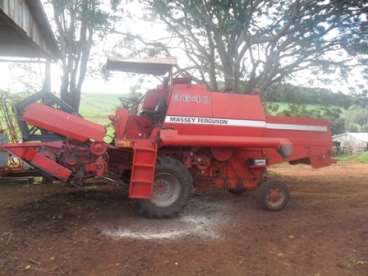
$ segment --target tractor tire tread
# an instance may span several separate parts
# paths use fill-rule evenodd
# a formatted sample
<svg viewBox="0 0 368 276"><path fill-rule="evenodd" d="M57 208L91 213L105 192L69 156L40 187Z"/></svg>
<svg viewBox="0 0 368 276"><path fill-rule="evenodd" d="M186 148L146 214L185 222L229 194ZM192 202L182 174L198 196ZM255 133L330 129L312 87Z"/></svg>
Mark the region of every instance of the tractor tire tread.
<svg viewBox="0 0 368 276"><path fill-rule="evenodd" d="M280 211L286 207L288 203L290 196L288 188L284 183L277 181L271 180L267 180L262 183L258 188L256 192L256 194L257 200L262 208L263 209L269 211L275 212ZM277 208L270 208L266 201L267 190L275 186L281 189L282 189L285 194L285 199L283 203Z"/></svg>
<svg viewBox="0 0 368 276"><path fill-rule="evenodd" d="M162 219L175 217L185 206L189 200L192 194L193 179L192 176L186 167L179 160L168 157L159 157L156 166L156 172L161 170L168 171L176 175L180 183L181 187L181 192L179 198L171 206L165 207L158 207L153 204L150 200L137 200L135 203L135 209L138 214L145 217L150 218Z"/></svg>

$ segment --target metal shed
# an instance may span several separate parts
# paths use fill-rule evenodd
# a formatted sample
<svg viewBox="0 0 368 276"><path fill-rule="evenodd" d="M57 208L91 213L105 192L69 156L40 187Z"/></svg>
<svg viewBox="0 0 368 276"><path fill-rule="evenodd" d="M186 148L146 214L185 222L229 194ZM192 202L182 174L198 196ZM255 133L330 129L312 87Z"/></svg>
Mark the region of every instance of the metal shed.
<svg viewBox="0 0 368 276"><path fill-rule="evenodd" d="M334 145L337 152L352 153L357 153L361 152L366 151L368 150L368 133L345 132L345 133L334 135L333 138Z"/></svg>
<svg viewBox="0 0 368 276"><path fill-rule="evenodd" d="M22 57L33 58L42 58L53 59L58 57L59 53L58 47L45 12L41 3L40 0L0 0L0 56Z"/></svg>

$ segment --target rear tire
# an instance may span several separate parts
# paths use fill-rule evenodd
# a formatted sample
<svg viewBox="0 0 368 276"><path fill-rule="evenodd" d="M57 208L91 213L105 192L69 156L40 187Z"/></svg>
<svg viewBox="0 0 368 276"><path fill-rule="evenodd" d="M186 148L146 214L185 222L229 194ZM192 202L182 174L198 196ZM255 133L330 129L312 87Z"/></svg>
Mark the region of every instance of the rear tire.
<svg viewBox="0 0 368 276"><path fill-rule="evenodd" d="M289 199L289 193L288 189L286 185L282 183L274 181L266 181L259 186L257 190L257 198L259 203L263 209L270 211L279 211L283 209L287 206Z"/></svg>
<svg viewBox="0 0 368 276"><path fill-rule="evenodd" d="M191 175L187 168L179 161L175 159L167 157L162 157L157 160L155 178L153 185L153 194L151 199L147 200L138 200L135 205L136 212L141 215L150 218L170 218L175 216L182 210L189 200L192 194L192 188L193 180Z"/></svg>

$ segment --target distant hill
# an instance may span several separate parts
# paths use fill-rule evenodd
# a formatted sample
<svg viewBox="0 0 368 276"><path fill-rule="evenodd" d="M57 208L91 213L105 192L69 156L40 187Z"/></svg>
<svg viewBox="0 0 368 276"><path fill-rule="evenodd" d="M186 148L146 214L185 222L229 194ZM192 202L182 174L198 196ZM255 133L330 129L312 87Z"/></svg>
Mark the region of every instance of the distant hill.
<svg viewBox="0 0 368 276"><path fill-rule="evenodd" d="M296 86L289 84L279 84L271 86L268 90L262 92L262 97L265 102L279 102L288 103L307 104L330 105L346 108L357 102L357 98L351 95L347 95L342 93L335 93L330 90L321 88L312 88L300 86Z"/></svg>

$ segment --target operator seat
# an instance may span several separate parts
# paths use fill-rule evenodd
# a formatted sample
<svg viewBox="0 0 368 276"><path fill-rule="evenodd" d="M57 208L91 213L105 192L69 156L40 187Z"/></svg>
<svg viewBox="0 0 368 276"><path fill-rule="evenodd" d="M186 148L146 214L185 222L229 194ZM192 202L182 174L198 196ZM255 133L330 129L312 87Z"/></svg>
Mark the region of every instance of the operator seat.
<svg viewBox="0 0 368 276"><path fill-rule="evenodd" d="M165 115L166 115L167 105L167 98L168 90L161 86L157 89L149 90L146 94L144 98L142 103L140 115L147 116L151 118L153 122L157 124L163 120Z"/></svg>
<svg viewBox="0 0 368 276"><path fill-rule="evenodd" d="M115 115L109 117L115 129L115 142L117 145L121 141L125 139L133 139L148 138L152 130L152 120L148 117L143 115L137 116L139 115L133 115L129 114L128 110L122 107L117 109Z"/></svg>

